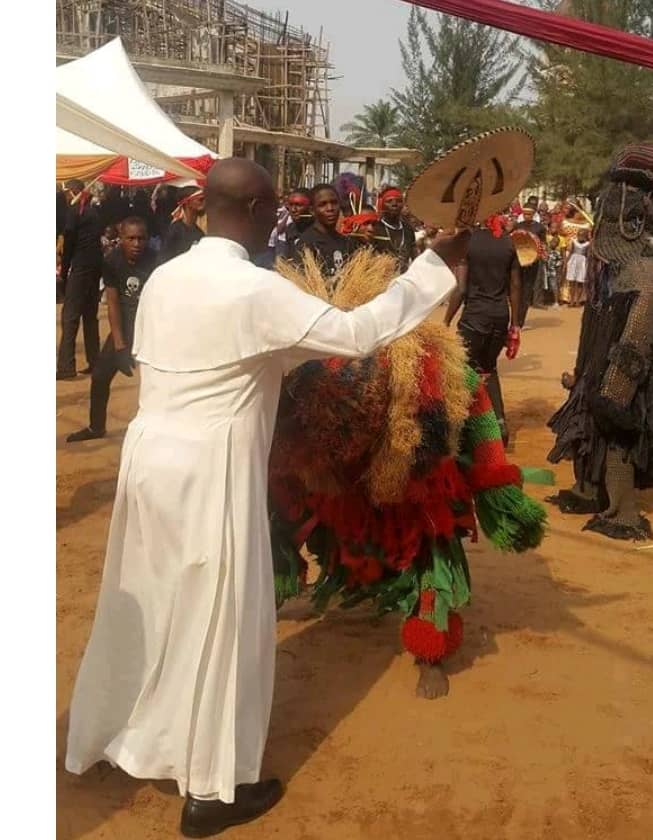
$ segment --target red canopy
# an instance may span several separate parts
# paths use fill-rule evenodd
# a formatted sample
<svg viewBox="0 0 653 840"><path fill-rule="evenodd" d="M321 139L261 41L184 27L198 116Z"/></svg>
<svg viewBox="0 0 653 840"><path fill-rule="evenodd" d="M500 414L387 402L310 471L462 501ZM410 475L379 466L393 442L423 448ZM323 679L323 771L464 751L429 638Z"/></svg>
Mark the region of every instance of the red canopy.
<svg viewBox="0 0 653 840"><path fill-rule="evenodd" d="M653 69L653 40L574 18L521 6L505 0L410 0L403 0L409 3L508 31L524 36Z"/></svg>
<svg viewBox="0 0 653 840"><path fill-rule="evenodd" d="M125 186L150 186L162 182L179 179L180 175L152 167L125 157L118 157L112 165L103 172L99 179L102 183ZM185 164L198 172L198 178L206 174L216 159L208 154L202 157L186 158L179 158L180 162Z"/></svg>

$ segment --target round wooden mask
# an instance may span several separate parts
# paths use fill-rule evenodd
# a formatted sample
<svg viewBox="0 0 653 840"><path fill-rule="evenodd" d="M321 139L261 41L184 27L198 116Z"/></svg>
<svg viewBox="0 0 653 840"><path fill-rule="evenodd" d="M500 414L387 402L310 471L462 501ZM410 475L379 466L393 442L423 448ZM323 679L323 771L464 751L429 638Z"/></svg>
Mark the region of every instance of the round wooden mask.
<svg viewBox="0 0 653 840"><path fill-rule="evenodd" d="M526 131L513 128L501 128L470 139L456 146L432 162L413 180L406 193L406 204L409 211L426 225L445 228L468 227L502 210L512 202L527 182L533 167L535 148L534 140Z"/></svg>

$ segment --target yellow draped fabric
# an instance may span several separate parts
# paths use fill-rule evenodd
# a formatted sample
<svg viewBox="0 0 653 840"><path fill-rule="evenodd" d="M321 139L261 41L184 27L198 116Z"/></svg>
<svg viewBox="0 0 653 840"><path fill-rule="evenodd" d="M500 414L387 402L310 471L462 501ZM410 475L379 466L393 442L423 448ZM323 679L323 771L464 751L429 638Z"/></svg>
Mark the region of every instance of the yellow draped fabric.
<svg viewBox="0 0 653 840"><path fill-rule="evenodd" d="M56 162L56 180L60 182L75 179L86 181L95 178L107 169L118 159L119 155L57 155Z"/></svg>

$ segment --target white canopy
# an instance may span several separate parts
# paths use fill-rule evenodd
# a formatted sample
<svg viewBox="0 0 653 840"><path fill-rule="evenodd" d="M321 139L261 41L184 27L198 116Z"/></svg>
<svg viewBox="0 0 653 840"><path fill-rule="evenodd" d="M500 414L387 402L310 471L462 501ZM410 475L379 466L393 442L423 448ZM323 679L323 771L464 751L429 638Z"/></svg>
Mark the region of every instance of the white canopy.
<svg viewBox="0 0 653 840"><path fill-rule="evenodd" d="M57 148L58 157L96 157L118 155L136 160L183 177L192 177L197 172L178 160L182 158L192 165L192 160L218 156L204 146L183 133L153 100L131 64L120 39L120 37L82 58L61 66L56 69L57 111Z"/></svg>

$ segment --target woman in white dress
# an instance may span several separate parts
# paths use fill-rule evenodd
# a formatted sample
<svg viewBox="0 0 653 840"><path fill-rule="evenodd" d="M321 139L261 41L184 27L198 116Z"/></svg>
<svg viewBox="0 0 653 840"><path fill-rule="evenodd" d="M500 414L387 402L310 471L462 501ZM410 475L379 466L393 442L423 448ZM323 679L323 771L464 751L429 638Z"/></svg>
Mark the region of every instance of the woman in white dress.
<svg viewBox="0 0 653 840"><path fill-rule="evenodd" d="M578 238L571 241L568 247L565 277L570 289L570 306L575 307L580 306L582 301L587 269L587 259L590 242L589 241L589 231L582 229L578 233Z"/></svg>

